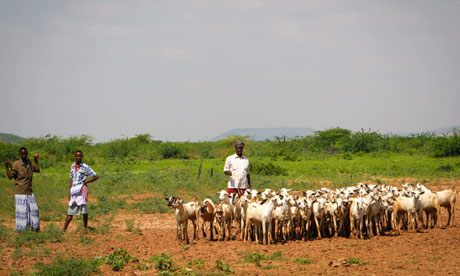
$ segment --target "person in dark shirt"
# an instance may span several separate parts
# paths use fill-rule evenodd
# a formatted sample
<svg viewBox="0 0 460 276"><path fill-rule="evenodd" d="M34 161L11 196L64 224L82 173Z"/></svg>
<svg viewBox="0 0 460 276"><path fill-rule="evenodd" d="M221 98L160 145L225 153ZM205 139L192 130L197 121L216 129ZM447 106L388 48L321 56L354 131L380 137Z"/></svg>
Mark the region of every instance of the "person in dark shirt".
<svg viewBox="0 0 460 276"><path fill-rule="evenodd" d="M15 183L15 195L16 217L16 231L20 231L30 226L35 231L40 231L39 212L38 206L36 200L32 191L32 180L34 172L38 173L40 172L39 163L39 157L36 153L34 157L35 164L33 166L28 156L28 152L25 147L21 147L19 151L20 160L15 161L11 164L9 160L5 161L6 172L8 179L14 179Z"/></svg>

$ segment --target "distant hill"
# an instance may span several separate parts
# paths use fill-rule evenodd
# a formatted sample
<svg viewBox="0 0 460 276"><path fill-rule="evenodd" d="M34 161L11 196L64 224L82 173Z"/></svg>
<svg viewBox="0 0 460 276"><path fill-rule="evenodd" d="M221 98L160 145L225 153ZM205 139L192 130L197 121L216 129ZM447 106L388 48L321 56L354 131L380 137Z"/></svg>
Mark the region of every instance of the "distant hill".
<svg viewBox="0 0 460 276"><path fill-rule="evenodd" d="M24 138L13 134L4 133L0 133L0 142L11 143L17 144L21 142Z"/></svg>
<svg viewBox="0 0 460 276"><path fill-rule="evenodd" d="M443 128L438 129L433 131L435 134L440 135L452 135L454 129L457 129L455 130L460 131L460 125L456 125L458 126L455 126Z"/></svg>
<svg viewBox="0 0 460 276"><path fill-rule="evenodd" d="M210 139L209 141L217 141L225 138L230 135L251 136L256 141L262 141L267 139L272 140L277 136L280 137L286 136L286 138L292 138L298 136L308 136L313 134L316 130L309 128L298 128L282 127L280 128L244 128L234 129L230 130Z"/></svg>

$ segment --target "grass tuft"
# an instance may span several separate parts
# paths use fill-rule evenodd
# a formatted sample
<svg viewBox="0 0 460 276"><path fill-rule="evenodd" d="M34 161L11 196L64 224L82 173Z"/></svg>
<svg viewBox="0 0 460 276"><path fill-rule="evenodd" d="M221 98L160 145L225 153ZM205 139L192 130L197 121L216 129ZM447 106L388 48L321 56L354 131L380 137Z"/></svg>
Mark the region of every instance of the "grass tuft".
<svg viewBox="0 0 460 276"><path fill-rule="evenodd" d="M357 258L348 258L347 261L352 264L355 264L360 266L364 266L370 264L370 262L365 262Z"/></svg>
<svg viewBox="0 0 460 276"><path fill-rule="evenodd" d="M39 262L35 264L35 267L38 271L32 274L36 276L46 276L50 275L57 276L71 276L88 275L99 270L100 261L96 259L90 260L86 260L74 258L64 259L59 255L51 264L46 264Z"/></svg>
<svg viewBox="0 0 460 276"><path fill-rule="evenodd" d="M308 258L308 256L307 254L305 258L298 258L293 260L293 262L295 262L301 264L314 264L316 261L313 260Z"/></svg>
<svg viewBox="0 0 460 276"><path fill-rule="evenodd" d="M231 267L229 263L225 263L221 261L223 260L218 259L217 261L216 259L216 264L215 268L225 273L226 274L234 274L234 270Z"/></svg>

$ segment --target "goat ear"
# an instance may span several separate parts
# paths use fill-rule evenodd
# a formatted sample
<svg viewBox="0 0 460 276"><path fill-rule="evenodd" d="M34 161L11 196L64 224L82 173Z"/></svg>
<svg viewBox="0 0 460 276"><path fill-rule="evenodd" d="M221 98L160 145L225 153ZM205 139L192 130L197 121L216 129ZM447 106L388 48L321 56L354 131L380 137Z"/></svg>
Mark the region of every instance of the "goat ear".
<svg viewBox="0 0 460 276"><path fill-rule="evenodd" d="M168 201L169 201L169 198L165 197L165 200Z"/></svg>

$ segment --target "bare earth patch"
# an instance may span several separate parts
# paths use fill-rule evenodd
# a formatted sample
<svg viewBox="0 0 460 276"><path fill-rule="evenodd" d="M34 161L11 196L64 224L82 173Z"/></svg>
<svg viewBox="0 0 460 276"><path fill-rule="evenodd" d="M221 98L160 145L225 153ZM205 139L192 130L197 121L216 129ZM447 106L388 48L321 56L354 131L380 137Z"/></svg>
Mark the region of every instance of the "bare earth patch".
<svg viewBox="0 0 460 276"><path fill-rule="evenodd" d="M49 248L52 253L41 257L25 256L19 259L13 259L14 247L4 247L0 252L0 275L7 275L19 271L32 272L34 263L39 262L51 262L57 254L62 253L70 257L93 258L99 256L107 256L117 249L126 249L132 256L136 256L142 263L156 254L171 253L174 264L185 269L189 260L198 259L207 261L202 267L194 266L190 267L194 272L206 274L223 272L216 268L216 260L221 260L225 263L229 263L236 275L385 275L460 275L460 230L459 223L460 205L457 201L455 222L456 227L443 229L439 228L425 230L404 232L398 236L390 232L385 236L377 236L369 239L327 238L311 241L292 241L282 244L263 245L235 240L231 241L210 241L201 237L198 241L191 240L190 246L176 239L176 228L174 214L145 214L119 213L110 224L110 229L107 234L91 233L85 236L91 241L86 244L80 241L80 235L75 233L77 222L82 218L76 217L65 234L67 240L61 243L47 243L39 246ZM120 272L112 271L108 265L104 264L100 266L100 275L157 275L158 271L153 267L146 270L135 269L135 263L130 263ZM259 253L267 256L278 251L282 252L281 260L263 260L260 267L253 263L244 262L243 252ZM453 181L440 181L432 185L426 185L434 190L451 188ZM127 229L126 220L132 220L140 232ZM447 211L441 209L443 225L447 220ZM315 262L306 264L294 260L305 258ZM99 218L99 222L90 221L90 225L97 227L104 220ZM189 237L192 238L192 229L189 223ZM460 182L456 182L457 190L460 186ZM13 220L7 225L13 227ZM43 221L42 227L48 223ZM132 197L137 200L142 198ZM62 228L62 223L57 224Z"/></svg>

